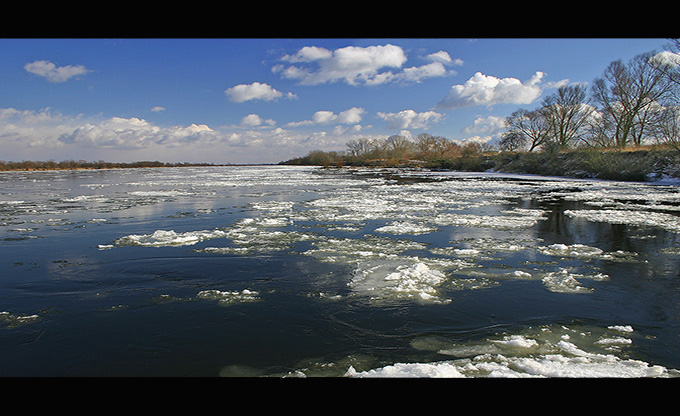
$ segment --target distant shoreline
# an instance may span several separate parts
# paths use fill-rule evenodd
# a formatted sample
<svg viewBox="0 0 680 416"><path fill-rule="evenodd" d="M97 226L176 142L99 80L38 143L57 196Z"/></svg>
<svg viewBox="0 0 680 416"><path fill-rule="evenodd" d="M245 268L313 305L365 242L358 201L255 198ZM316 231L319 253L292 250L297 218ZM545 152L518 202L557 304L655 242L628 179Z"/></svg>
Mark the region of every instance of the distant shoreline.
<svg viewBox="0 0 680 416"><path fill-rule="evenodd" d="M654 182L664 179L680 181L680 152L672 149L648 148L625 151L603 151L599 149L577 149L560 152L497 152L479 153L463 157L433 160L381 159L357 161L341 157L331 161L326 159L314 160L309 156L276 163L215 164L211 163L172 163L156 161L121 162L53 161L33 161L11 162L0 161L0 172L88 170L152 168L203 167L272 166L291 165L295 166L350 167L406 167L424 169L469 172L487 172L525 174L583 179L598 179L643 182Z"/></svg>
<svg viewBox="0 0 680 416"><path fill-rule="evenodd" d="M0 172L31 171L52 171L75 170L93 170L116 169L162 168L191 167L213 167L236 166L262 166L268 164L224 164L202 163L190 163L186 162L178 163L172 163L156 161L120 162L109 162L99 161L95 162L79 161L64 161L60 162L48 161L32 161L12 162L0 161Z"/></svg>

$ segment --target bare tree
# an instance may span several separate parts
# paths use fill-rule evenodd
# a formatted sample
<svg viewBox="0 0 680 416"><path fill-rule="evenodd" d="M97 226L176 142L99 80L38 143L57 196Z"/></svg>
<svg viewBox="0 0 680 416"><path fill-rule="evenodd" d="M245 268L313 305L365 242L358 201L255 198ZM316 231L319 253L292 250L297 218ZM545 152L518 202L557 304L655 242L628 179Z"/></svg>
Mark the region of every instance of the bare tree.
<svg viewBox="0 0 680 416"><path fill-rule="evenodd" d="M529 153L545 143L549 139L550 127L542 113L538 110L531 111L524 109L518 109L505 119L505 123L508 131L526 137Z"/></svg>
<svg viewBox="0 0 680 416"><path fill-rule="evenodd" d="M445 157L446 154L450 147L449 139L439 136L433 136L427 133L421 133L416 137L414 145L415 149L419 157L426 159L436 159Z"/></svg>
<svg viewBox="0 0 680 416"><path fill-rule="evenodd" d="M671 90L671 81L661 72L656 70L649 63L654 54L647 53L636 56L626 66L619 60L611 63L604 72L603 77L595 79L591 92L594 102L600 106L600 112L604 114L604 119L614 121L607 126L615 146L622 148L630 144L640 145L644 139L650 118L648 111L655 111L654 106L663 101Z"/></svg>
<svg viewBox="0 0 680 416"><path fill-rule="evenodd" d="M384 144L384 149L388 157L395 158L402 158L404 157L413 150L413 143L404 136L398 135L394 135L387 138Z"/></svg>
<svg viewBox="0 0 680 416"><path fill-rule="evenodd" d="M670 81L676 85L675 91L676 93L680 92L680 80L680 39L671 39L666 50L654 55L649 62L654 68L656 70L664 74ZM674 101L679 102L680 98L677 94Z"/></svg>
<svg viewBox="0 0 680 416"><path fill-rule="evenodd" d="M350 156L356 159L367 157L372 153L376 151L381 145L378 141L370 139L364 138L359 139L350 141L346 143Z"/></svg>
<svg viewBox="0 0 680 416"><path fill-rule="evenodd" d="M658 112L658 119L656 120L655 127L652 133L653 138L657 143L667 145L677 150L680 150L680 107L674 106L669 106Z"/></svg>
<svg viewBox="0 0 680 416"><path fill-rule="evenodd" d="M587 104L587 87L583 85L562 86L553 94L545 98L539 111L545 118L550 130L550 140L554 141L562 149L572 147L576 142L580 140L590 118L594 108Z"/></svg>
<svg viewBox="0 0 680 416"><path fill-rule="evenodd" d="M504 133L501 138L498 144L500 149L504 151L513 152L522 150L526 148L528 140L526 136L516 131L510 131Z"/></svg>

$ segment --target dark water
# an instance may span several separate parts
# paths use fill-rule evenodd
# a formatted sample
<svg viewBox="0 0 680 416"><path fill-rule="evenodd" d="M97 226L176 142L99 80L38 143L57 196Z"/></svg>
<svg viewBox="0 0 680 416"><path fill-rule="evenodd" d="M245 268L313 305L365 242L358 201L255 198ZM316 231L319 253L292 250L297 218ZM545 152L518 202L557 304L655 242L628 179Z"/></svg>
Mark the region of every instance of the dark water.
<svg viewBox="0 0 680 416"><path fill-rule="evenodd" d="M0 183L0 376L264 376L283 377L344 376L497 377L675 377L680 366L680 263L680 197L675 186L500 175L363 169L357 170L267 166L2 173Z"/></svg>

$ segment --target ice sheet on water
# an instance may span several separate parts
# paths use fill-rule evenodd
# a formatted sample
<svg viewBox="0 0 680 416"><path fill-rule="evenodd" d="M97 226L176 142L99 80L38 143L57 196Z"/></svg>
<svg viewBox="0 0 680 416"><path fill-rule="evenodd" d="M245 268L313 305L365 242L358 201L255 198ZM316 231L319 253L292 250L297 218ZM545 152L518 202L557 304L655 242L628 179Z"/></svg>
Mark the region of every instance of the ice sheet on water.
<svg viewBox="0 0 680 416"><path fill-rule="evenodd" d="M372 300L405 299L429 303L448 303L449 299L442 299L438 292L438 286L445 282L447 278L445 273L417 259L406 261L402 258L389 261L369 261L360 263L354 273L353 277L349 283L349 287L357 294L368 297Z"/></svg>
<svg viewBox="0 0 680 416"><path fill-rule="evenodd" d="M302 253L314 257L321 261L338 263L353 264L357 261L373 259L386 259L393 258L409 250L424 250L428 245L407 239L399 239L368 234L361 238L339 237L328 236L324 238L319 239L313 243L314 247Z"/></svg>
<svg viewBox="0 0 680 416"><path fill-rule="evenodd" d="M604 280L609 278L608 274L598 273L587 275L579 274L571 272L567 269L562 268L558 271L554 272L550 272L542 278L542 282L549 291L559 293L588 293L593 291L593 288L584 287L581 282L582 279L597 280Z"/></svg>
<svg viewBox="0 0 680 416"><path fill-rule="evenodd" d="M403 234L411 234L416 235L432 233L432 232L437 231L437 228L426 224L411 222L413 221L395 221L383 226L378 228L374 231L380 233Z"/></svg>
<svg viewBox="0 0 680 416"><path fill-rule="evenodd" d="M436 215L433 221L435 225L446 226L485 227L500 229L522 229L531 227L544 218L545 213L541 210L516 208L502 213L506 215L486 215L470 214L450 212L441 212Z"/></svg>
<svg viewBox="0 0 680 416"><path fill-rule="evenodd" d="M210 253L233 254L249 254L273 251L280 251L289 249L298 242L316 240L318 236L311 233L307 233L295 230L291 231L283 230L276 228L283 228L293 224L293 221L286 217L259 217L255 218L245 218L237 221L231 226L224 229L223 237L231 240L236 246L214 247L208 247L198 251Z"/></svg>
<svg viewBox="0 0 680 416"><path fill-rule="evenodd" d="M564 257L571 257L585 259L597 259L615 261L634 261L638 260L638 253L622 251L606 252L599 248L577 243L569 245L561 243L556 243L548 246L540 246L535 249L541 253L546 255Z"/></svg>
<svg viewBox="0 0 680 416"><path fill-rule="evenodd" d="M613 224L623 224L635 226L639 226L658 227L673 232L680 233L680 217L666 213L642 211L619 210L605 209L597 210L594 209L590 210L565 210L564 214L570 217L585 219L592 222L603 222Z"/></svg>
<svg viewBox="0 0 680 416"><path fill-rule="evenodd" d="M551 377L570 378L607 378L680 377L679 371L626 357L626 349L634 344L635 333L629 325L611 326L606 328L554 325L547 325L529 329L519 333L506 333L493 337L461 343L450 341L443 337L424 336L413 340L412 346L417 349L435 351L444 356L451 356L451 360L417 363L396 363L382 367L359 371L350 366L344 376L351 377L473 378L547 378Z"/></svg>
<svg viewBox="0 0 680 416"><path fill-rule="evenodd" d="M178 233L173 230L157 230L150 234L133 234L121 237L114 241L114 246L144 246L149 247L176 246L193 245L207 239L226 237L228 232L218 229L213 230L191 231L182 233Z"/></svg>

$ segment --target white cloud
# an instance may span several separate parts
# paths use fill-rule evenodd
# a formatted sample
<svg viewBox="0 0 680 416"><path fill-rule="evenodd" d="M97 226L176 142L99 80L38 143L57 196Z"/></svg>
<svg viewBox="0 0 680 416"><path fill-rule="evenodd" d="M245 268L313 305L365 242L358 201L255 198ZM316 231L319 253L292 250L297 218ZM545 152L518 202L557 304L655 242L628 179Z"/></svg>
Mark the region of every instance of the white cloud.
<svg viewBox="0 0 680 416"><path fill-rule="evenodd" d="M59 83L64 82L73 77L90 72L87 68L82 65L76 65L74 66L70 65L58 67L53 63L45 60L39 60L25 64L24 68L26 71L45 78L48 82Z"/></svg>
<svg viewBox="0 0 680 416"><path fill-rule="evenodd" d="M462 129L462 132L468 134L477 134L482 133L493 134L499 132L505 128L505 117L490 116L486 117L479 117L475 119L472 126L468 126Z"/></svg>
<svg viewBox="0 0 680 416"><path fill-rule="evenodd" d="M265 124L272 126L277 122L271 119L263 120L259 115L255 114L249 114L241 119L240 125L245 126L249 126L254 127L259 126Z"/></svg>
<svg viewBox="0 0 680 416"><path fill-rule="evenodd" d="M536 100L542 93L541 80L546 75L538 70L529 80L524 83L515 78L499 78L485 75L480 72L476 73L462 85L454 85L446 97L437 104L436 109L450 109L482 105L491 106L497 104L529 104Z"/></svg>
<svg viewBox="0 0 680 416"><path fill-rule="evenodd" d="M70 133L63 134L58 137L58 141L67 144L73 144L103 148L111 147L121 149L145 148L154 145L162 145L168 147L172 147L187 143L194 143L217 140L216 132L206 125L200 125L192 124L188 126L176 126L161 128L143 119L113 117L94 124L87 123L76 128Z"/></svg>
<svg viewBox="0 0 680 416"><path fill-rule="evenodd" d="M272 127L274 120L266 120L255 114L245 116L240 126L225 126L215 130L204 124L162 127L141 118L114 117L101 119L67 116L56 113L47 108L39 111L0 108L0 146L3 150L3 160L81 160L134 161L143 160L212 162L217 163L275 163L305 154L311 149L343 150L346 142L363 129L359 124L338 124L329 131L297 132L278 127ZM363 109L353 108L325 118L336 123L349 123L359 120Z"/></svg>
<svg viewBox="0 0 680 416"><path fill-rule="evenodd" d="M437 77L445 75L447 72L445 67L442 63L438 62L434 62L418 67L413 67L405 68L401 74L397 77L401 80L415 82L419 82L423 79L433 77Z"/></svg>
<svg viewBox="0 0 680 416"><path fill-rule="evenodd" d="M379 112L377 116L386 121L386 128L390 130L409 129L427 129L430 123L437 123L443 116L443 115L434 111L429 111L418 113L411 109L407 110L404 110L397 113L387 113Z"/></svg>
<svg viewBox="0 0 680 416"><path fill-rule="evenodd" d="M430 56L431 63L418 67L412 67L400 70L407 60L406 54L400 46L388 44L380 46L357 47L351 46L337 49L333 51L318 47L304 47L292 55L287 55L280 59L288 63L298 65L277 65L272 70L279 73L284 78L297 80L304 85L315 85L325 83L344 82L350 85L377 85L392 82L406 81L417 82L424 78L448 74L443 65L453 63L447 52L438 52Z"/></svg>
<svg viewBox="0 0 680 416"><path fill-rule="evenodd" d="M495 137L493 136L471 136L473 137L469 137L462 140L458 140L456 141L462 144L469 143L481 143L479 144L489 143L493 141Z"/></svg>
<svg viewBox="0 0 680 416"><path fill-rule="evenodd" d="M0 145L15 148L37 148L54 149L72 145L81 148L99 148L138 149L156 145L172 147L187 143L206 143L221 139L217 132L205 125L176 126L161 128L143 119L114 117L102 120L83 120L79 117L70 117L53 113L48 109L37 111L20 111L12 108L0 109Z"/></svg>
<svg viewBox="0 0 680 416"><path fill-rule="evenodd" d="M680 54L667 51L663 51L656 54L651 58L651 63L659 65L663 65L680 66Z"/></svg>
<svg viewBox="0 0 680 416"><path fill-rule="evenodd" d="M265 83L254 82L251 84L240 84L226 90L225 93L232 102L243 102L251 100L263 100L268 101L275 100L284 96L284 94ZM287 93L284 97L291 99L297 97L291 93Z"/></svg>
<svg viewBox="0 0 680 416"><path fill-rule="evenodd" d="M298 127L307 125L322 124L329 124L333 123L340 124L357 124L361 122L363 113L365 113L365 109L358 107L354 107L336 114L333 111L321 110L314 113L311 120L307 120L296 122L292 122L285 125L288 127Z"/></svg>
<svg viewBox="0 0 680 416"><path fill-rule="evenodd" d="M154 112L160 112L165 111L165 108L161 106L155 106L149 111Z"/></svg>
<svg viewBox="0 0 680 416"><path fill-rule="evenodd" d="M304 47L299 50L296 54L292 55L287 55L282 58L282 60L295 63L304 62L309 62L322 59L327 59L331 58L333 53L329 50L325 48L317 47L311 46L313 47Z"/></svg>
<svg viewBox="0 0 680 416"><path fill-rule="evenodd" d="M445 65L452 65L459 66L463 65L463 60L459 59L452 59L448 52L443 51L440 51L427 55L428 59L434 62L439 62Z"/></svg>

